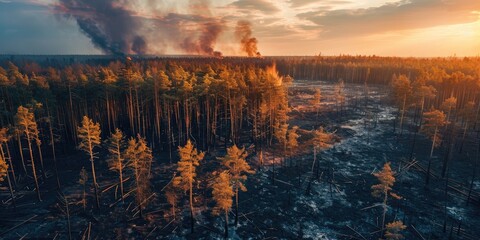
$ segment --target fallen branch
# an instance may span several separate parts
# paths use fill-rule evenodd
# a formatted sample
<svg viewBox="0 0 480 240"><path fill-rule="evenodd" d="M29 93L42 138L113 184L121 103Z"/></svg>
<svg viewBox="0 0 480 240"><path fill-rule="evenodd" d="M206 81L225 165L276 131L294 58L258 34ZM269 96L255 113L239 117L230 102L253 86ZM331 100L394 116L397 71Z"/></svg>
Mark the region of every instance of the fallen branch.
<svg viewBox="0 0 480 240"><path fill-rule="evenodd" d="M113 184L110 186L102 190L101 193L104 193L114 187L118 186L119 184L120 183L117 183ZM131 178L129 177L128 177L121 182L123 183L129 180Z"/></svg>
<svg viewBox="0 0 480 240"><path fill-rule="evenodd" d="M242 212L242 216L249 222L259 231L262 236L264 235L264 234L259 227L244 214Z"/></svg>
<svg viewBox="0 0 480 240"><path fill-rule="evenodd" d="M154 229L153 229L149 232L145 238L145 240L149 238L148 237L157 229L157 226L155 226Z"/></svg>
<svg viewBox="0 0 480 240"><path fill-rule="evenodd" d="M156 193L152 193L149 197L145 199L137 206L133 209L130 211L132 212L136 211L141 206L151 198L156 195Z"/></svg>
<svg viewBox="0 0 480 240"><path fill-rule="evenodd" d="M120 202L121 201L122 201L122 198L117 199L114 203L113 203L109 205L110 208L114 206ZM133 192L134 192L135 189L134 189L130 191L125 194L124 193L124 197L123 199L124 199L128 196Z"/></svg>
<svg viewBox="0 0 480 240"><path fill-rule="evenodd" d="M347 225L347 227L355 233L362 238L362 239L367 240L364 236L363 238L363 235L362 235L354 229L351 227Z"/></svg>
<svg viewBox="0 0 480 240"><path fill-rule="evenodd" d="M422 240L426 240L415 227L413 224L411 226L412 228L415 232Z"/></svg>
<svg viewBox="0 0 480 240"><path fill-rule="evenodd" d="M38 216L36 215L34 215L28 219L23 221L20 223L1 233L0 232L0 236L1 236L15 229L28 222Z"/></svg>
<svg viewBox="0 0 480 240"><path fill-rule="evenodd" d="M380 206L384 206L383 205L382 203L377 203L371 206L360 209L361 211L376 207Z"/></svg>

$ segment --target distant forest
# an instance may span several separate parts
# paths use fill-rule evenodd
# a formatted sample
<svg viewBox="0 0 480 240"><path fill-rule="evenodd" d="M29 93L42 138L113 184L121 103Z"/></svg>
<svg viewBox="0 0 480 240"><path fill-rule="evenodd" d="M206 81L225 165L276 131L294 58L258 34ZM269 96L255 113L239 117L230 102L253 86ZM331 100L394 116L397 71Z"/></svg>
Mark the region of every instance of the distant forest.
<svg viewBox="0 0 480 240"><path fill-rule="evenodd" d="M221 59L190 57L140 59L136 60L84 57L79 59L64 57L41 58L36 62L18 56L0 64L1 107L0 126L14 126L14 116L20 105L35 107L39 119L50 118L49 123L64 143L76 142L76 127L82 116L87 115L100 122L106 134L117 128L127 128L133 136L140 133L157 145L164 143L171 145L183 144L192 135L204 149L212 145L218 135L237 143L241 128L251 128L255 130L251 137L255 141L271 138L274 125L286 123L288 110L286 89L292 80L318 80L351 83L390 85L395 76L405 75L414 87L431 86L436 89L435 98L426 99L438 108L447 99L453 96L456 100L455 109L462 109L471 101L478 101L480 82L480 58L439 58L427 59L365 56L309 57L225 58ZM414 105L415 97L409 97L407 105ZM412 89L411 95L419 95L417 89ZM41 134L46 139L48 134Z"/></svg>

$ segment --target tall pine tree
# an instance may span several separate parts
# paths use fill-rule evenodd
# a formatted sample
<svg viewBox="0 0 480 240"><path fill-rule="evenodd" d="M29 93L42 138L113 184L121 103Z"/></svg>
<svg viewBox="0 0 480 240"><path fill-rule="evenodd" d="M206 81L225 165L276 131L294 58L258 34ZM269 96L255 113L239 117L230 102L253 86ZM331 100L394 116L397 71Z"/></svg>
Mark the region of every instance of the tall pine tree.
<svg viewBox="0 0 480 240"><path fill-rule="evenodd" d="M96 154L93 149L101 144L101 135L100 137L101 132L99 123L95 123L90 119L86 116L84 116L82 121L82 125L77 128L78 137L80 141L78 148L84 151L89 154L90 158L92 174L93 182L95 193L96 204L97 208L100 208L99 194L97 181L96 177L94 159L98 157L95 156Z"/></svg>

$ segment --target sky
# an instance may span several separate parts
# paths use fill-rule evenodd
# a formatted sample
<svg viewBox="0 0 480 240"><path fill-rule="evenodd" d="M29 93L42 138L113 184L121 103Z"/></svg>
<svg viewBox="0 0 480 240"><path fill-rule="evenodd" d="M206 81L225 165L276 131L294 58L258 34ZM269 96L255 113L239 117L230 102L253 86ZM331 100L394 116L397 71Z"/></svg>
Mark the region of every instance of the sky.
<svg viewBox="0 0 480 240"><path fill-rule="evenodd" d="M103 15L103 6L97 2L109 2L115 8L120 8L139 24L130 24L123 21L111 21L106 25L96 25L100 29L115 26L119 31L101 30L100 36L112 34L109 41L116 41L119 35L131 42L134 36L141 36L148 46L146 53L155 54L190 54L184 43L191 39L203 39L197 31L203 31L194 23L213 19L222 26L209 44L216 51L221 51L225 55L243 55L239 42L235 35L235 26L238 21L247 20L251 22L252 34L258 41L258 49L262 55L337 55L342 54L414 57L459 56L480 56L480 0L213 0L209 2L205 0L0 0L0 54L101 54L106 52L99 47L98 41L92 41L92 33L80 27L78 19L87 16L94 10L97 17L88 19L99 19L98 14L102 15L101 21L106 21ZM65 10L67 3L77 8ZM82 6L82 2L99 1ZM128 32L127 36L122 35L124 30Z"/></svg>

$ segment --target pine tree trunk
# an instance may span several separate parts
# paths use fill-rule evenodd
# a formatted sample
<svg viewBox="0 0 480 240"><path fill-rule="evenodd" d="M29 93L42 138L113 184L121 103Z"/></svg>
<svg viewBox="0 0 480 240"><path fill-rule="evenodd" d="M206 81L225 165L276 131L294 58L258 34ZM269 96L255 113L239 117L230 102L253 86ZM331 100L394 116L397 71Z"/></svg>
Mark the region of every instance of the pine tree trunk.
<svg viewBox="0 0 480 240"><path fill-rule="evenodd" d="M9 168L11 171L13 178L14 185L16 186L16 179L15 172L13 166L12 159L9 152L7 143L6 144L7 155L9 155L6 157L3 150L3 147L0 143L0 153L4 160L5 159L8 157L9 164Z"/></svg>
<svg viewBox="0 0 480 240"><path fill-rule="evenodd" d="M193 202L193 182L192 184L193 178L192 180L193 174L193 167L191 163L190 164L189 169L190 167L190 172L191 176L189 178L189 200L190 208L191 226L191 233L194 233L194 225Z"/></svg>
<svg viewBox="0 0 480 240"><path fill-rule="evenodd" d="M465 122L464 132L463 130L461 145L460 146L459 153L462 153L463 147L465 142L466 134L468 127L468 120L466 124Z"/></svg>
<svg viewBox="0 0 480 240"><path fill-rule="evenodd" d="M275 184L275 159L273 159L273 163L272 168L273 166L272 171L272 184Z"/></svg>
<svg viewBox="0 0 480 240"><path fill-rule="evenodd" d="M52 153L54 165L55 174L56 176L58 190L59 188L60 190L61 186L59 178L57 163L55 147L55 142L52 125L52 118L50 117L50 113L48 109L48 103L47 103L48 121L49 130L50 136L50 142L52 149Z"/></svg>
<svg viewBox="0 0 480 240"><path fill-rule="evenodd" d="M83 196L82 202L84 212L86 209L86 183L84 183L83 186L83 194L82 198Z"/></svg>
<svg viewBox="0 0 480 240"><path fill-rule="evenodd" d="M40 144L39 145L37 141L37 148L39 155L40 163L42 171L42 176L46 182L47 177L46 176L46 175L43 162L43 158L41 149Z"/></svg>
<svg viewBox="0 0 480 240"><path fill-rule="evenodd" d="M225 210L225 237L224 235L225 239L228 239L228 234L229 236L228 231L228 210L229 209Z"/></svg>
<svg viewBox="0 0 480 240"><path fill-rule="evenodd" d="M69 204L67 199L64 195L65 204L66 208L67 221L68 229L67 228L68 234L68 239L70 240L72 239L71 232L71 226L70 215Z"/></svg>
<svg viewBox="0 0 480 240"><path fill-rule="evenodd" d="M436 142L437 135L438 129L438 127L436 127L434 131L434 133L431 149L430 154L430 158L434 157L433 156L433 153Z"/></svg>
<svg viewBox="0 0 480 240"><path fill-rule="evenodd" d="M119 176L120 184L121 198L123 202L124 200L124 196L123 179L123 167L122 162L120 158L120 147L121 146L117 145L117 150L119 154L118 156L119 168Z"/></svg>
<svg viewBox="0 0 480 240"><path fill-rule="evenodd" d="M426 186L428 186L430 178L431 161L432 161L433 152L436 140L437 130L437 126L435 129L433 138L432 143L430 154L427 170L426 177Z"/></svg>
<svg viewBox="0 0 480 240"><path fill-rule="evenodd" d="M444 200L444 221L443 230L445 233L446 229L448 215L447 212L447 206L448 190L448 184L449 180L448 175L445 182ZM453 226L453 223L452 224Z"/></svg>
<svg viewBox="0 0 480 240"><path fill-rule="evenodd" d="M475 180L475 176L477 168L478 163L478 159L476 159L475 158L475 163L474 167L472 171L472 175L470 183L470 185L466 202L467 207L469 204L469 203L471 196L472 191L474 186ZM478 158L478 154L479 150L477 147L477 158Z"/></svg>
<svg viewBox="0 0 480 240"><path fill-rule="evenodd" d="M15 212L16 211L16 207L15 196L14 196L12 184L10 179L10 175L7 169L6 175L9 188L10 194L12 199L12 203L14 207Z"/></svg>
<svg viewBox="0 0 480 240"><path fill-rule="evenodd" d="M17 133L17 140L19 148L19 151L20 155L23 168L25 174L27 174L26 166L23 153L23 147L21 141L20 134Z"/></svg>
<svg viewBox="0 0 480 240"><path fill-rule="evenodd" d="M238 211L239 205L238 207L239 202L238 191L238 187L236 187L235 192L235 196L236 200L235 201L235 226L238 226Z"/></svg>
<svg viewBox="0 0 480 240"><path fill-rule="evenodd" d="M97 208L100 209L99 199L98 192L98 187L96 179L96 175L94 163L94 159L92 146L90 138L90 136L88 136L89 146L90 158L92 171L93 183L95 191L95 195L96 203ZM90 134L90 132L87 133Z"/></svg>
<svg viewBox="0 0 480 240"><path fill-rule="evenodd" d="M405 113L406 101L406 96L407 98L406 93L404 96L402 108L400 122L400 137L403 133L403 122Z"/></svg>
<svg viewBox="0 0 480 240"><path fill-rule="evenodd" d="M31 161L33 174L36 188L37 196L39 201L43 201L41 199L39 186L36 171L35 166L35 162L33 156L33 152L32 150L30 137L28 131L26 132L27 142L28 144Z"/></svg>
<svg viewBox="0 0 480 240"><path fill-rule="evenodd" d="M417 136L422 126L423 116L423 111L425 103L424 97L423 99L422 97L421 105L419 121L419 123L415 130L414 134L413 141L410 154L409 160L411 161L413 158L414 151L415 149Z"/></svg>
<svg viewBox="0 0 480 240"><path fill-rule="evenodd" d="M448 146L447 150L445 154L444 160L442 168L442 178L444 178L447 171L448 167L451 157L452 151L454 151L455 139L455 125L456 124L452 123L452 128Z"/></svg>
<svg viewBox="0 0 480 240"><path fill-rule="evenodd" d="M70 118L71 126L77 126L74 114L73 100L72 97L71 85L69 81L68 87L69 97L70 114ZM77 134L76 130L77 131L76 127L71 127L71 130L73 134L73 136L74 136L78 135ZM75 144L76 146L77 144L77 139L74 137L73 140Z"/></svg>
<svg viewBox="0 0 480 240"><path fill-rule="evenodd" d="M386 190L384 193L383 207L382 222L381 233L381 235L382 237L385 229L385 222L387 210L387 203L388 193Z"/></svg>

